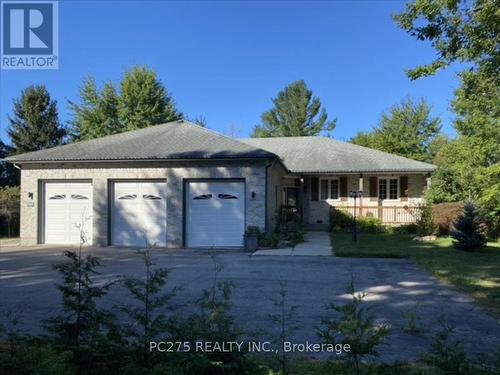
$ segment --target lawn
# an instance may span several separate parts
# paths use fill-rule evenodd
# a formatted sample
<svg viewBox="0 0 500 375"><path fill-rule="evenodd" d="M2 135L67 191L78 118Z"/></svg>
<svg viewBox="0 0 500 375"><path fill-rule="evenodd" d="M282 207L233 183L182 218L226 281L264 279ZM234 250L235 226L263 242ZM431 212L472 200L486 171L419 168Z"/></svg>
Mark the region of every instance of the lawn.
<svg viewBox="0 0 500 375"><path fill-rule="evenodd" d="M451 238L440 238L432 242L420 242L412 240L409 236L400 234L378 234L362 233L358 234L358 243L352 243L350 233L332 233L332 243L334 255L344 257L361 257L410 258L437 277L453 284L463 291L469 294L479 302L497 315L500 315L500 242L488 242L488 247L480 251L471 253L453 249Z"/></svg>

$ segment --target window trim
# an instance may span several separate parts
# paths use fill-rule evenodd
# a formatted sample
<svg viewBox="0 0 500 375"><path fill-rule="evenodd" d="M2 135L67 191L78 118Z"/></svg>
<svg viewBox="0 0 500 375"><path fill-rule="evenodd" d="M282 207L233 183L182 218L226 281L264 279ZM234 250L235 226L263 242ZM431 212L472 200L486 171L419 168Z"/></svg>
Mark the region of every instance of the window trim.
<svg viewBox="0 0 500 375"><path fill-rule="evenodd" d="M337 177L330 177L328 178L319 178L318 189L318 195L319 201L332 201L336 202L341 200L340 193L340 179ZM332 181L333 181L336 180L337 182L338 190L337 194L337 198L332 198ZM322 181L327 181L327 198L322 198L321 189L322 185Z"/></svg>
<svg viewBox="0 0 500 375"><path fill-rule="evenodd" d="M400 176L377 176L377 197L379 200L391 202L396 202L400 201L401 196L400 195ZM391 199L389 198L390 194L390 180L396 180L397 186L397 198L395 199ZM381 199L380 196L380 180L386 180L386 187L387 185L386 192L386 197L388 198Z"/></svg>

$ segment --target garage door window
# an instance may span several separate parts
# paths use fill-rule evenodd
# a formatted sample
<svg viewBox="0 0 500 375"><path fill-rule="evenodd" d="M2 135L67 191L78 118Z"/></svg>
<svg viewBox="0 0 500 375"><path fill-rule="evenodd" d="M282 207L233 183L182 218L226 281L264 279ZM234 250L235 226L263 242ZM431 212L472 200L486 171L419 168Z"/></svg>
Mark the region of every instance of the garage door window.
<svg viewBox="0 0 500 375"><path fill-rule="evenodd" d="M50 200L56 200L65 199L66 195L62 194L59 194L49 197Z"/></svg>
<svg viewBox="0 0 500 375"><path fill-rule="evenodd" d="M143 195L143 199L148 200L161 200L161 197L155 195L145 194Z"/></svg>
<svg viewBox="0 0 500 375"><path fill-rule="evenodd" d="M117 199L124 200L132 200L137 198L137 195L135 194L129 194L122 196Z"/></svg>
<svg viewBox="0 0 500 375"><path fill-rule="evenodd" d="M72 199L79 200L86 200L89 198L83 195L77 194L72 194L71 197Z"/></svg>
<svg viewBox="0 0 500 375"><path fill-rule="evenodd" d="M237 199L239 198L235 196L230 194L218 194L219 199Z"/></svg>
<svg viewBox="0 0 500 375"><path fill-rule="evenodd" d="M199 200L210 199L212 198L212 194L204 194L197 196L192 199L194 200Z"/></svg>

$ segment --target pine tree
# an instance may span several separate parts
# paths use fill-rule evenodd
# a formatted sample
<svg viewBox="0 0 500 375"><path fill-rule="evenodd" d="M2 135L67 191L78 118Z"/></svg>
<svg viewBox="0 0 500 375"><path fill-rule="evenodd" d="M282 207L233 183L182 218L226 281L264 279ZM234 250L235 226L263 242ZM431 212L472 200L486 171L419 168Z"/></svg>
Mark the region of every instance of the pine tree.
<svg viewBox="0 0 500 375"><path fill-rule="evenodd" d="M71 137L75 140L87 140L121 132L125 129L119 121L118 112L118 104L119 98L115 88L112 82L106 82L100 92L97 86L94 77L87 77L80 88L79 95L82 103L68 102L73 113L73 119L69 122L72 126L72 132Z"/></svg>
<svg viewBox="0 0 500 375"><path fill-rule="evenodd" d="M299 80L291 83L278 93L277 97L273 100L274 108L261 114L262 125L255 126L252 137L271 137L304 136L318 135L322 131L329 132L335 128L335 120L331 121L327 121L328 116L324 108L321 108L321 100L317 97L313 97L312 92L303 80Z"/></svg>
<svg viewBox="0 0 500 375"><path fill-rule="evenodd" d="M44 85L33 85L23 90L19 99L14 100L13 117L8 117L10 127L6 130L12 142L12 154L18 154L53 147L62 144L66 133L65 129L61 125L58 118L57 102L51 99L50 95Z"/></svg>
<svg viewBox="0 0 500 375"><path fill-rule="evenodd" d="M469 201L465 203L463 213L457 217L453 224L453 228L451 235L454 239L453 244L458 250L471 251L479 249L486 245L486 227L475 207L472 202Z"/></svg>
<svg viewBox="0 0 500 375"><path fill-rule="evenodd" d="M182 114L176 109L174 101L154 72L146 67L135 66L126 72L120 84L119 115L122 124L126 130L132 130L177 120L182 118Z"/></svg>

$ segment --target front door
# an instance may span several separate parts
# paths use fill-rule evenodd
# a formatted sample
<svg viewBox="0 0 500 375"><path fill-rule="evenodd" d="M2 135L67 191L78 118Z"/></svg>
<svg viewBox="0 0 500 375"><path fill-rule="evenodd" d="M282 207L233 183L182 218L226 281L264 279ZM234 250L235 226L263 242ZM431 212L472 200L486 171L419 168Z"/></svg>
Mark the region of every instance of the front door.
<svg viewBox="0 0 500 375"><path fill-rule="evenodd" d="M285 206L293 208L298 208L299 206L299 188L295 187L286 187L285 190Z"/></svg>

